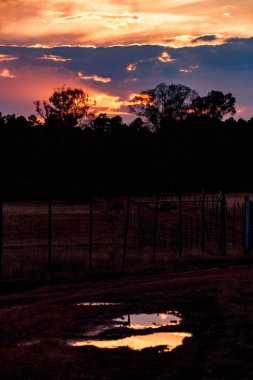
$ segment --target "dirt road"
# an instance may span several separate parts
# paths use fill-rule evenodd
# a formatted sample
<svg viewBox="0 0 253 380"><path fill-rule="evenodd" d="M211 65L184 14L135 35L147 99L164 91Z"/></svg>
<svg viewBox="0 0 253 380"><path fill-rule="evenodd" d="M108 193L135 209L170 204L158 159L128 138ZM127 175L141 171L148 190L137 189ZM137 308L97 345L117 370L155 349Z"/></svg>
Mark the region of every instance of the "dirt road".
<svg viewBox="0 0 253 380"><path fill-rule="evenodd" d="M130 276L118 278L89 280L78 283L45 286L20 293L4 294L0 295L0 378L4 380L15 379L39 380L50 379L153 379L253 379L253 265L245 264L238 266L232 266L220 269L200 270L178 274ZM178 311L182 316L183 320L177 330L191 333L194 337L185 339L183 345L170 352L162 352L155 348L150 348L140 351L134 351L125 347L109 350L96 348L92 346L80 347L73 347L66 344L69 339L76 339L119 316L135 313L162 313L169 310ZM110 302L118 305L78 306L82 302Z"/></svg>

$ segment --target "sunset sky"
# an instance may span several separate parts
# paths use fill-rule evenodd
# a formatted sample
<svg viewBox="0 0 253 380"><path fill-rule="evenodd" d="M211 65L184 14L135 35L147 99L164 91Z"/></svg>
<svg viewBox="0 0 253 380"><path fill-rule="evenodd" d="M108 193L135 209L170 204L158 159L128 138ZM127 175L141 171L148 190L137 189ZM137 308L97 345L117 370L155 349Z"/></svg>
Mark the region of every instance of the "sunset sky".
<svg viewBox="0 0 253 380"><path fill-rule="evenodd" d="M34 110L33 101L37 99L47 99L56 87L64 85L81 88L97 101L99 111L115 114L121 114L127 119L127 104L130 96L142 90L155 87L159 82L185 84L196 90L203 96L212 89L233 93L237 100L237 117L250 118L253 114L253 0L230 1L218 0L159 0L155 2L146 0L105 0L101 1L69 0L0 0L0 112L30 115Z"/></svg>

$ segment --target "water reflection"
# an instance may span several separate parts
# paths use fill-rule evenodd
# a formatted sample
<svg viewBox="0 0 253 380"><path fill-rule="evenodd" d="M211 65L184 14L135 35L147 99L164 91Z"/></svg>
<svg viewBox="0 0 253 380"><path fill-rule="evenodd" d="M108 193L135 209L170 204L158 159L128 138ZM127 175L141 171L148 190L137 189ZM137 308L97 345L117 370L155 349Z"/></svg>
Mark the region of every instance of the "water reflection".
<svg viewBox="0 0 253 380"><path fill-rule="evenodd" d="M183 344L184 337L192 337L192 334L185 332L176 332L171 330L174 326L178 326L182 322L182 318L178 312L163 312L165 313L147 314L141 313L124 315L109 322L105 325L101 325L85 334L85 338L67 341L69 345L74 347L89 346L93 346L104 349L112 349L122 347L127 347L133 350L142 350L146 348L163 347L159 352L168 352ZM156 332L151 333L154 328Z"/></svg>
<svg viewBox="0 0 253 380"><path fill-rule="evenodd" d="M18 342L17 347L28 347L36 345L41 344L41 340L33 340L25 342L21 343L19 343Z"/></svg>
<svg viewBox="0 0 253 380"><path fill-rule="evenodd" d="M166 326L173 326L181 324L182 319L177 312L171 313L173 312L165 312L167 313L153 314L138 314L126 315L113 320L119 324L116 326L125 326L132 329L138 329L155 328L155 329Z"/></svg>
<svg viewBox="0 0 253 380"><path fill-rule="evenodd" d="M168 352L179 346L183 344L184 338L193 336L189 333L167 332L159 332L157 333L150 334L144 335L137 335L115 340L93 340L73 341L69 342L70 345L75 347L88 346L92 345L93 346L104 349L113 349L121 347L127 347L133 350L142 350L146 348L152 348L161 346L164 348L160 351Z"/></svg>
<svg viewBox="0 0 253 380"><path fill-rule="evenodd" d="M115 303L103 302L81 302L76 304L78 306L115 306L120 305L119 303Z"/></svg>

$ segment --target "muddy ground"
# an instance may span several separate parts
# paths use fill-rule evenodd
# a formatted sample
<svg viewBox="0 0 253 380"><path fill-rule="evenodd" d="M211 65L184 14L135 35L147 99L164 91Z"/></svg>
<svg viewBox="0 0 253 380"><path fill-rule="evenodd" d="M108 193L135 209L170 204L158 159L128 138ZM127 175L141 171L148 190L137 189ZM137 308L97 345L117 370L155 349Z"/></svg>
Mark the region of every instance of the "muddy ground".
<svg viewBox="0 0 253 380"><path fill-rule="evenodd" d="M64 284L53 283L21 291L5 287L0 296L0 378L4 380L82 379L139 379L253 379L253 264L244 264L218 268L184 272L176 274L140 275L99 279L90 279ZM80 336L111 319L125 314L142 312L151 313L164 312L168 310L177 310L182 314L183 320L180 330L194 334L192 338L186 338L183 345L170 352L159 353L159 349L151 348L140 351L134 351L127 348L104 350L90 346L84 347L73 347L66 345L63 341ZM77 303L89 301L115 302L121 305L84 307L76 306ZM32 340L35 344L29 345Z"/></svg>

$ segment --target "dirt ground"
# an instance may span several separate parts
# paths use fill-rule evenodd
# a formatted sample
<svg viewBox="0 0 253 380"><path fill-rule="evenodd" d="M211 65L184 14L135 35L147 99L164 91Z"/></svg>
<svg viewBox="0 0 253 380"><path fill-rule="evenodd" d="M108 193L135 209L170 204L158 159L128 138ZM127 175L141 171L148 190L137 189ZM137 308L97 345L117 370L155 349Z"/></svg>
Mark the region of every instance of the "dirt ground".
<svg viewBox="0 0 253 380"><path fill-rule="evenodd" d="M138 275L90 279L62 284L53 283L20 291L6 287L0 296L0 378L4 380L85 379L118 379L122 380L135 379L253 379L253 264L243 264L218 268L190 271L176 274ZM127 348L121 348L108 350L96 348L92 346L80 347L72 347L63 343L64 340L76 338L113 318L132 313L155 313L164 312L169 310L178 310L182 315L183 321L180 327L181 331L190 332L194 337L185 339L183 345L170 352L159 353L158 348L151 348L140 351L134 351ZM120 305L84 307L77 306L77 302L114 302ZM28 345L32 340L35 344Z"/></svg>

